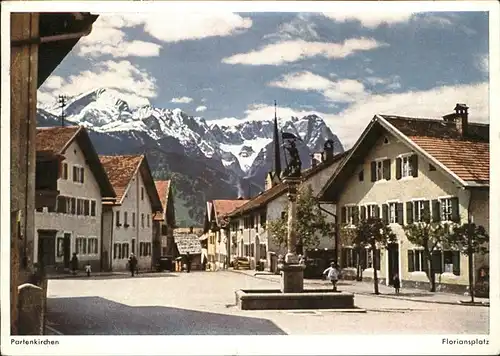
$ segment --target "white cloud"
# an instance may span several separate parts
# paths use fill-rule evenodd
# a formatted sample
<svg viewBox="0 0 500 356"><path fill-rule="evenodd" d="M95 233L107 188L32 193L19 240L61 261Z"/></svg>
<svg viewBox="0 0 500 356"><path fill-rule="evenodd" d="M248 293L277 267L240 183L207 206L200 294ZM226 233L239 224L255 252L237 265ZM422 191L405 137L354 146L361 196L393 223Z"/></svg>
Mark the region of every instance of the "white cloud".
<svg viewBox="0 0 500 356"><path fill-rule="evenodd" d="M207 110L207 107L205 106L199 106L194 110L197 112L203 112Z"/></svg>
<svg viewBox="0 0 500 356"><path fill-rule="evenodd" d="M193 100L192 98L184 96L184 97L173 98L171 101L173 103L182 103L184 104L192 102Z"/></svg>
<svg viewBox="0 0 500 356"><path fill-rule="evenodd" d="M343 58L360 51L366 51L375 49L387 45L370 38L353 38L347 40L342 43L314 42L309 42L301 40L287 41L283 41L267 45L257 50L245 53L236 54L230 57L224 58L221 62L229 64L262 65L279 65L319 56L330 59Z"/></svg>
<svg viewBox="0 0 500 356"><path fill-rule="evenodd" d="M304 40L317 40L319 36L316 30L316 25L311 19L311 15L306 13L299 13L294 19L289 22L281 24L278 28L278 32L264 36L264 39L271 38L277 38L283 40L303 39Z"/></svg>
<svg viewBox="0 0 500 356"><path fill-rule="evenodd" d="M128 17L119 15L101 15L93 26L93 30L89 35L82 38L78 43L76 47L76 54L83 57L98 57L104 55L110 55L116 58L120 58L132 56L147 57L159 56L161 46L155 43L136 40L131 41L127 39L125 33L121 28L137 26L137 22L131 21Z"/></svg>
<svg viewBox="0 0 500 356"><path fill-rule="evenodd" d="M350 102L360 98L366 94L364 86L361 82L351 79L345 79L334 81L307 71L303 71L285 75L279 80L270 83L267 85L291 90L306 91L315 91L319 92L328 100L338 102Z"/></svg>
<svg viewBox="0 0 500 356"><path fill-rule="evenodd" d="M379 114L397 115L415 117L424 117L440 119L443 115L453 112L456 103L461 102L465 103L470 107L469 112L470 121L489 123L488 83L467 85L437 87L427 91L415 91L403 93L366 96L362 99L355 102L338 114L333 114L311 110L295 109L288 107L278 107L278 117L283 118L294 116L301 117L307 115L316 114L324 119L327 124L339 138L346 149L350 148L357 140L374 115ZM245 113L243 120L262 120L262 118L272 118L274 114L274 106L262 104L249 106ZM238 123L237 118L225 119L230 124Z"/></svg>
<svg viewBox="0 0 500 356"><path fill-rule="evenodd" d="M114 89L121 94L120 97L124 100L132 107L149 104L149 99L157 97L156 80L145 71L136 67L126 60L118 61L106 61L97 63L91 70L82 71L78 74L70 76L66 79L56 76L49 77L45 83L40 88L38 92L38 101L42 106L52 104L58 94L63 94L71 96L78 95L84 92L100 88L109 88Z"/></svg>
<svg viewBox="0 0 500 356"><path fill-rule="evenodd" d="M477 55L475 59L475 64L478 69L484 73L488 74L489 72L489 56L488 54L485 54L481 55Z"/></svg>
<svg viewBox="0 0 500 356"><path fill-rule="evenodd" d="M372 76L363 78L364 81L373 86L382 85L384 85L386 89L392 90L399 89L401 86L400 81L399 83L400 77L397 75L393 75L385 78Z"/></svg>
<svg viewBox="0 0 500 356"><path fill-rule="evenodd" d="M371 11L367 12L360 11L351 13L347 12L321 13L325 16L337 22L341 22L358 21L365 27L370 28L375 28L383 24L391 25L394 24L408 22L415 13L409 12L389 12L385 11L375 12Z"/></svg>

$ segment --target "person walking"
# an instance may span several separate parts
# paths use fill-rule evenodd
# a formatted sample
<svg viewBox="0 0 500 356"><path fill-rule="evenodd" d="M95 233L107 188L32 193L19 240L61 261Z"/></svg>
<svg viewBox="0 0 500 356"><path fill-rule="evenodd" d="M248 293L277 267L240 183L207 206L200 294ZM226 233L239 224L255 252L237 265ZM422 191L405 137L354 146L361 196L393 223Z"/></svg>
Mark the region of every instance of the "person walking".
<svg viewBox="0 0 500 356"><path fill-rule="evenodd" d="M399 294L400 290L401 283L398 274L395 274L393 277L393 286L395 290L395 294Z"/></svg>
<svg viewBox="0 0 500 356"><path fill-rule="evenodd" d="M78 258L76 252L74 252L72 258L70 262L71 262L71 266L72 274L75 275L76 275L78 268Z"/></svg>
<svg viewBox="0 0 500 356"><path fill-rule="evenodd" d="M337 284L339 275L337 267L335 263L336 262L331 262L329 267L328 268L324 270L323 275L324 276L329 280L330 280L333 286L333 291L337 293Z"/></svg>
<svg viewBox="0 0 500 356"><path fill-rule="evenodd" d="M91 273L91 267L90 262L86 262L88 263L85 266L85 271L87 275L87 277L90 277Z"/></svg>
<svg viewBox="0 0 500 356"><path fill-rule="evenodd" d="M131 276L134 277L134 273L136 272L137 266L137 259L133 253L131 253L129 259L128 258L129 269L131 273Z"/></svg>
<svg viewBox="0 0 500 356"><path fill-rule="evenodd" d="M191 269L191 256L189 252L186 252L186 269L187 273L189 273Z"/></svg>

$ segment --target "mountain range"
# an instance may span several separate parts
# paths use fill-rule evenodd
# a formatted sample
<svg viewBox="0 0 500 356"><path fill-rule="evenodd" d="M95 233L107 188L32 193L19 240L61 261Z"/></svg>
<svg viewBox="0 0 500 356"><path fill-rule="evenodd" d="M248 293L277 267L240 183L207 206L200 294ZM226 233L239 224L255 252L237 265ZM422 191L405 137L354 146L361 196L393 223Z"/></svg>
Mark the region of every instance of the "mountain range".
<svg viewBox="0 0 500 356"><path fill-rule="evenodd" d="M67 99L64 109L65 125L81 125L87 128L98 154L146 154L155 179L172 179L174 184L177 223L181 226L198 225L203 221L205 202L211 199L230 199L253 197L263 191L265 176L273 167L273 118L264 118L258 121L230 120L225 119L207 121L201 117L191 116L177 108L161 108L148 105L133 108L120 98L120 94L112 89L100 88ZM343 152L345 148L319 115L309 115L304 117L278 118L278 125L281 131L292 133L300 139L297 146L304 168L310 167L310 153L321 151L326 140L333 140L335 153ZM55 103L37 107L37 126L61 126L61 105ZM285 167L285 158L281 152L282 166Z"/></svg>

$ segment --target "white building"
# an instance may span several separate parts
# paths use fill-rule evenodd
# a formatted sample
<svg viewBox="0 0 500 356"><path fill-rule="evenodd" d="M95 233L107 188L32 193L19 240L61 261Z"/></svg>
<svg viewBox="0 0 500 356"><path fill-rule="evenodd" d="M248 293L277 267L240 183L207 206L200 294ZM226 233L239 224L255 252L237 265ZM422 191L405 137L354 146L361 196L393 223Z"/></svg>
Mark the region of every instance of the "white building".
<svg viewBox="0 0 500 356"><path fill-rule="evenodd" d="M80 270L87 263L91 264L92 270L97 271L101 269L102 234L101 225L102 204L106 201L113 200L116 195L85 129L74 127L38 128L36 136L37 157L36 178L37 190L44 190L57 187L53 192L57 195L57 202L55 206L38 206L35 215L35 225L36 229L34 249L35 263L42 265L48 273L68 270L73 253L77 254Z"/></svg>
<svg viewBox="0 0 500 356"><path fill-rule="evenodd" d="M100 156L101 161L117 195L115 204L105 208L103 223L103 249L107 258L106 263L107 268L114 271L126 269L130 253L134 253L137 257L139 270L151 270L156 262L152 260L153 250L153 218L156 213L161 213L162 207L146 157L142 155L118 155L114 156ZM157 235L159 230L155 228ZM159 236L155 239L159 241Z"/></svg>

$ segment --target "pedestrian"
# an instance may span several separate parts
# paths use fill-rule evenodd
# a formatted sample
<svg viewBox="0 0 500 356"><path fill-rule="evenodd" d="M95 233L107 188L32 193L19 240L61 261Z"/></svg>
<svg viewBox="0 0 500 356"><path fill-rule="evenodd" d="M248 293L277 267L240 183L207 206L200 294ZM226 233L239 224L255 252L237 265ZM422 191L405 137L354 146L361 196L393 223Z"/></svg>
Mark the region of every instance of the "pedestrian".
<svg viewBox="0 0 500 356"><path fill-rule="evenodd" d="M186 269L187 273L189 273L191 269L191 256L189 252L186 252Z"/></svg>
<svg viewBox="0 0 500 356"><path fill-rule="evenodd" d="M137 259L134 254L135 253L131 253L128 260L129 267L130 273L131 271L131 276L134 277L134 273L136 273L137 267Z"/></svg>
<svg viewBox="0 0 500 356"><path fill-rule="evenodd" d="M86 266L85 267L85 271L87 275L87 277L90 277L91 271L91 267L90 262L87 262Z"/></svg>
<svg viewBox="0 0 500 356"><path fill-rule="evenodd" d="M323 275L324 277L325 275L328 280L330 280L333 286L333 291L337 293L337 284L339 275L337 267L335 262L331 262L329 267L328 268L324 270Z"/></svg>
<svg viewBox="0 0 500 356"><path fill-rule="evenodd" d="M71 266L72 274L75 275L76 275L78 267L78 260L76 252L74 252L71 261Z"/></svg>
<svg viewBox="0 0 500 356"><path fill-rule="evenodd" d="M393 286L395 290L395 294L399 294L400 290L400 286L401 284L400 279L397 273L393 275Z"/></svg>

